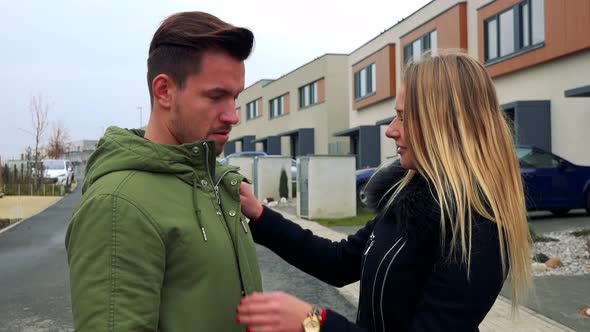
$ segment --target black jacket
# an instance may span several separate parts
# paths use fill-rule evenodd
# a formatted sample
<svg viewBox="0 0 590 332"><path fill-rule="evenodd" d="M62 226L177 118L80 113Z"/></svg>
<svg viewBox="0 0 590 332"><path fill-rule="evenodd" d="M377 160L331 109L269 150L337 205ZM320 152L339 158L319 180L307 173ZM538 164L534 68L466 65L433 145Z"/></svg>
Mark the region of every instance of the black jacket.
<svg viewBox="0 0 590 332"><path fill-rule="evenodd" d="M355 234L337 243L319 237L291 222L272 210L265 208L261 219L254 225L250 224L255 241L271 249L292 265L332 285L339 287L361 280L357 323L352 323L329 309L322 331L478 331L478 327L492 306L501 289L504 279L502 272L496 224L479 216L472 218L472 243L470 272L468 277L466 266L457 259L448 259L447 251L450 243L450 235L446 237L446 245L441 245L438 205L424 179L416 176L388 210L383 209L387 200L386 191L405 174L405 170L395 164L380 170L367 186L366 192L369 205L377 209L378 215Z"/></svg>

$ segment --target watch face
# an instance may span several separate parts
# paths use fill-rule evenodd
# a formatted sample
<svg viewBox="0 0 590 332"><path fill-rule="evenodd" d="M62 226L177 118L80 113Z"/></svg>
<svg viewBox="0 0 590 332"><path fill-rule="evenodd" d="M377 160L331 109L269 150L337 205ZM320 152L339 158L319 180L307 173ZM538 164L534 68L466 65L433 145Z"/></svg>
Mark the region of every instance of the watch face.
<svg viewBox="0 0 590 332"><path fill-rule="evenodd" d="M303 322L303 327L305 332L319 332L320 330L320 326L319 319L315 316L310 316L312 317L307 317Z"/></svg>

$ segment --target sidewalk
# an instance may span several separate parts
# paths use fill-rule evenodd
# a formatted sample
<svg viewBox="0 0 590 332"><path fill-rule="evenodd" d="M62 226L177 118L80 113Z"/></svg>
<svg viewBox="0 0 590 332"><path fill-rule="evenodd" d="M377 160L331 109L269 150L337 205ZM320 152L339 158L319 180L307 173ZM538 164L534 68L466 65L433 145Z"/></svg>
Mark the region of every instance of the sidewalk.
<svg viewBox="0 0 590 332"><path fill-rule="evenodd" d="M480 326L480 331L484 332L495 331L528 332L544 332L575 331L559 323L537 313L525 307L520 307L518 319L511 320L511 305L509 300L501 296L499 296L491 310ZM314 234L336 241L346 238L347 235L335 231L311 221L300 219L294 215L286 212L282 209L276 209L287 218L297 223L302 227L311 230ZM337 289L354 305L358 305L359 287L359 282Z"/></svg>

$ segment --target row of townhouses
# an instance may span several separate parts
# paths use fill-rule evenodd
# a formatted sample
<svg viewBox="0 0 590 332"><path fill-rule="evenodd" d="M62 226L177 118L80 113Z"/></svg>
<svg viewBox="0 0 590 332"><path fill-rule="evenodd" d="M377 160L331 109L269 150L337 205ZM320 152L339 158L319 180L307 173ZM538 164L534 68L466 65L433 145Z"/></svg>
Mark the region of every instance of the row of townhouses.
<svg viewBox="0 0 590 332"><path fill-rule="evenodd" d="M462 49L483 63L494 80L502 108L513 121L516 143L537 146L553 152L577 164L590 165L590 154L586 145L590 139L590 0L434 0L349 54L325 54L274 80L261 80L246 88L237 99L236 108L241 120L234 128L224 153L257 150L271 154L295 157L311 154L353 154L357 156L357 168L375 166L388 159L397 157L393 141L385 137L385 129L395 115L394 107L397 89L406 60L419 58L426 51L434 52L438 49Z"/></svg>

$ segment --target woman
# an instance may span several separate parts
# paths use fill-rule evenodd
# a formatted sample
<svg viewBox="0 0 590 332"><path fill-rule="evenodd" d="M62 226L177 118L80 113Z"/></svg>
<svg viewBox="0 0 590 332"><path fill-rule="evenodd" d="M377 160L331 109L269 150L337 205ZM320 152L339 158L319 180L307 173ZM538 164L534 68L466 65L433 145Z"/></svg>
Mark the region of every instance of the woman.
<svg viewBox="0 0 590 332"><path fill-rule="evenodd" d="M306 317L319 318L322 331L476 331L497 297L506 278L512 286L512 302L514 311L530 284L529 241L521 177L510 130L499 106L492 80L482 65L468 55L459 53L443 53L436 56L425 56L420 62L408 64L396 100L397 116L387 128L386 136L395 140L402 167L391 165L380 169L367 186L368 199L378 212L377 216L354 235L338 243L317 237L259 204L246 186L241 188L243 214L254 220L250 224L255 241L270 248L291 264L316 277L335 286L341 286L361 280L358 315L355 324L329 309L317 309L287 294L277 293L254 294L244 299L238 308L237 321L248 326L249 331L303 331L302 322ZM318 331L307 327L305 331Z"/></svg>

